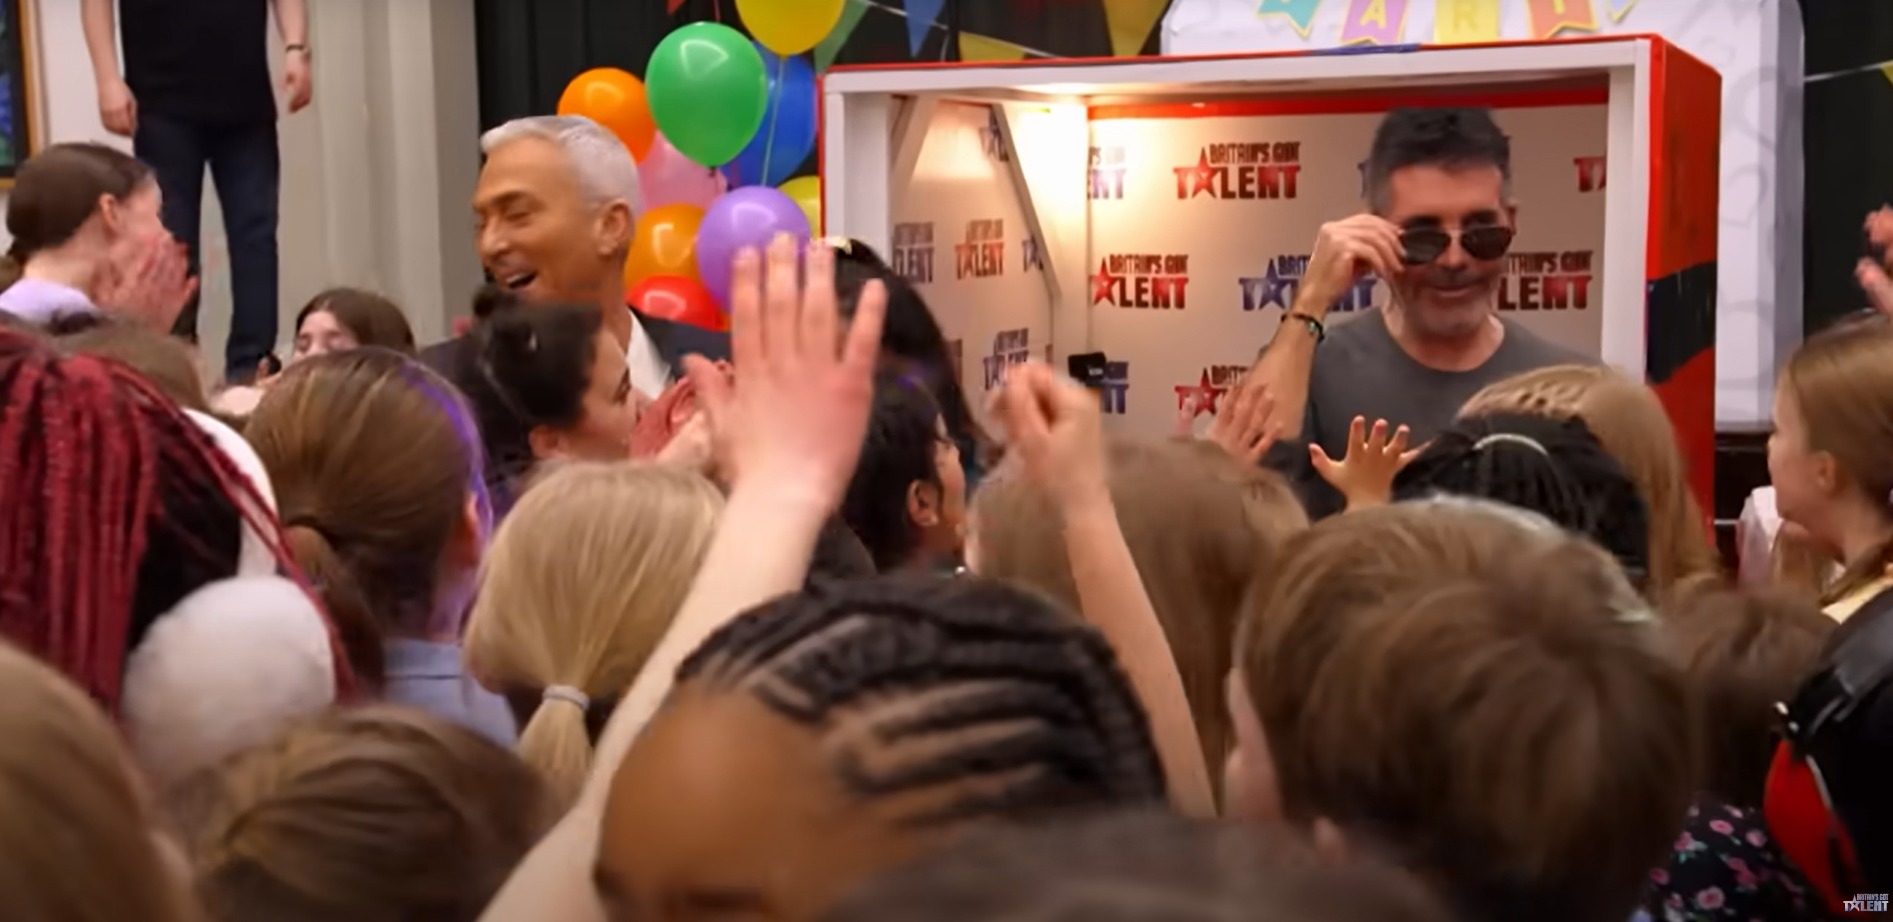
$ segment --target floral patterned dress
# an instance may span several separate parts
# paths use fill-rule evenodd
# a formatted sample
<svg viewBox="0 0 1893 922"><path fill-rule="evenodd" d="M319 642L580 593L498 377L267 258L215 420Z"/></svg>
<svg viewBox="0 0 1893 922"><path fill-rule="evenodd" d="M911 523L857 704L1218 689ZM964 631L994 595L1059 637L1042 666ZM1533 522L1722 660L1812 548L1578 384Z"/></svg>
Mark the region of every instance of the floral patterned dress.
<svg viewBox="0 0 1893 922"><path fill-rule="evenodd" d="M1703 798L1693 805L1667 862L1652 872L1643 910L1636 918L1659 922L1799 922L1828 919L1806 882L1778 852L1758 812Z"/></svg>

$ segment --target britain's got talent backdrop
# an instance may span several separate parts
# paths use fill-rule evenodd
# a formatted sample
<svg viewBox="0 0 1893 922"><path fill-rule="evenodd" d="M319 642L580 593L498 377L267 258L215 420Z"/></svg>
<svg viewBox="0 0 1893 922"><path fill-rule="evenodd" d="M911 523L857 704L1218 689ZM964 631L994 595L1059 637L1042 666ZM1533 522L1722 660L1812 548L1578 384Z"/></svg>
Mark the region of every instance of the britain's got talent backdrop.
<svg viewBox="0 0 1893 922"><path fill-rule="evenodd" d="M845 133L825 140L824 168L854 179L843 197L827 192L842 231L889 242L890 259L920 286L961 359L961 378L976 404L1008 365L1036 357L1102 350L1110 361L1100 397L1119 429L1153 435L1173 431L1181 403L1194 393L1215 407L1273 334L1294 291L1319 224L1362 208L1361 165L1379 117L1394 105L1485 105L1512 139L1519 236L1505 262L1500 310L1554 341L1596 356L1609 328L1611 361L1643 372L1671 415L1704 508L1713 500L1719 76L1700 62L1653 37L1589 40L1633 43L1649 52L1637 75L1643 127L1627 142L1638 203L1610 218L1607 146L1625 144L1627 104L1598 89L1531 86L1423 93L1402 89L1158 106L1095 106L1075 113L1089 147L1060 144L1056 161L1035 158L1031 146L1017 148L1026 164L1008 164L1009 143L991 107L939 102L910 182L888 185L887 140L859 146L860 172L841 159L850 145L886 128L882 121L847 136L848 108L829 126ZM1013 174L1031 177L1034 221L1057 220L1059 260L1083 237L1083 278L1060 268L1054 305ZM1643 304L1613 303L1608 327L1603 315L1603 251L1637 256ZM895 69L856 78L827 97L870 99L879 86L915 85L917 69ZM1342 302L1333 322L1389 300L1385 284L1366 278ZM1637 225L1637 247L1604 238L1607 221L1615 234ZM1641 307L1635 333L1625 336L1624 316ZM884 200L891 223L876 227L875 211ZM1494 58L1520 46L1486 46Z"/></svg>
<svg viewBox="0 0 1893 922"><path fill-rule="evenodd" d="M888 262L923 293L959 360L961 384L984 423L985 397L1000 381L1006 367L1032 359L1051 360L1051 310L1037 241L1028 233L1022 201L1006 167L1006 148L990 107L956 103L941 103L922 144L912 183L895 202Z"/></svg>
<svg viewBox="0 0 1893 922"><path fill-rule="evenodd" d="M1092 312L1092 346L1109 357L1102 401L1120 429L1158 436L1172 431L1186 398L1197 396L1204 424L1274 332L1297 289L1318 226L1362 209L1362 162L1387 99L1332 98L1092 108L1090 169L1081 178L1090 196L1090 276L1085 285ZM922 289L950 340L961 342L963 384L975 398L992 387L1004 366L1046 354L1051 310L1019 199L1001 159L1004 155L986 107L943 104L922 149L914 181L897 205L890 262ZM1602 89L1430 97L1434 105L1490 105L1513 144L1514 193L1519 203L1519 236L1505 262L1500 310L1544 336L1591 355L1598 351L1599 324L1592 282L1602 268L1604 98ZM1333 323L1388 300L1387 285L1368 275L1336 306Z"/></svg>
<svg viewBox="0 0 1893 922"><path fill-rule="evenodd" d="M1362 163L1387 100L1330 98L1092 109L1090 297L1095 341L1112 360L1124 362L1125 393L1110 408L1124 415L1125 428L1148 433L1166 432L1191 395L1207 416L1256 357L1294 298L1319 225L1363 209ZM1604 229L1601 167L1606 124L1603 90L1428 97L1431 105L1490 105L1511 142L1520 235L1505 260L1499 310L1549 339L1593 355L1599 350L1600 324L1592 282L1599 272ZM1349 323L1352 313L1389 302L1388 285L1367 275L1335 306L1332 323Z"/></svg>

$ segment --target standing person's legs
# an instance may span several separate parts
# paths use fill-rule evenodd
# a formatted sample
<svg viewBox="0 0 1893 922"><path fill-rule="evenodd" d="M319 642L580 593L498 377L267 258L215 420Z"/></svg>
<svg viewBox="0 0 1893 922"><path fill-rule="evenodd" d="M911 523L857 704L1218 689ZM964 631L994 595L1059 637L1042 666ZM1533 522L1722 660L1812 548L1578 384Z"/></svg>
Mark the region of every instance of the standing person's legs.
<svg viewBox="0 0 1893 922"><path fill-rule="evenodd" d="M275 345L278 329L279 272L277 236L281 169L276 123L272 121L236 124L218 130L210 154L210 169L224 218L231 265L233 313L226 350L225 380L249 381Z"/></svg>
<svg viewBox="0 0 1893 922"><path fill-rule="evenodd" d="M167 230L187 246L190 273L194 278L200 275L199 239L204 175L208 156L204 128L196 123L149 112L140 112L134 137L134 155L152 169L162 194L161 219ZM174 334L196 342L199 299L194 293L174 325Z"/></svg>

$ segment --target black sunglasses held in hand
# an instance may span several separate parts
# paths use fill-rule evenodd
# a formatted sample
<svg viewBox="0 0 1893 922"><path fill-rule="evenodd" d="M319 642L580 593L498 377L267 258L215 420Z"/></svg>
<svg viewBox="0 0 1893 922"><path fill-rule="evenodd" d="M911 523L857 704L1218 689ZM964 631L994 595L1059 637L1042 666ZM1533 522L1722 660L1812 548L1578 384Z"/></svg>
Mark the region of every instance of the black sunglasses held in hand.
<svg viewBox="0 0 1893 922"><path fill-rule="evenodd" d="M1416 227L1402 230L1400 236L1403 252L1403 260L1406 264L1416 266L1428 264L1439 258L1450 246L1454 238L1454 232L1439 227ZM1514 230L1501 225L1484 225L1465 228L1457 232L1460 247L1474 259L1485 261L1495 260L1505 255L1514 239Z"/></svg>

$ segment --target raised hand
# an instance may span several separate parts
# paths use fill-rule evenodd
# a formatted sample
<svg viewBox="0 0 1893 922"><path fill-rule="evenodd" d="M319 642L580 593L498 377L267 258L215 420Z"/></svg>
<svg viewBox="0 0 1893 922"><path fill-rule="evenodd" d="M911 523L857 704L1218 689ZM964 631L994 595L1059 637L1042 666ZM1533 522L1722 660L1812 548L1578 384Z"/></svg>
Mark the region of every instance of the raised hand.
<svg viewBox="0 0 1893 922"><path fill-rule="evenodd" d="M1174 438L1190 439L1195 437L1194 422L1202 407L1202 402L1196 393L1191 393L1180 399L1176 417L1174 421L1172 434Z"/></svg>
<svg viewBox="0 0 1893 922"><path fill-rule="evenodd" d="M1342 296L1363 272L1371 271L1383 278L1392 278L1404 267L1399 227L1376 215L1360 214L1321 225L1295 303L1296 309L1324 316L1331 305Z"/></svg>
<svg viewBox="0 0 1893 922"><path fill-rule="evenodd" d="M1039 362L1012 367L996 405L1007 435L1009 452L1017 451L1027 479L1064 505L1107 494L1100 404L1095 394Z"/></svg>
<svg viewBox="0 0 1893 922"><path fill-rule="evenodd" d="M1275 400L1264 383L1245 377L1224 402L1208 430L1207 437L1239 461L1251 465L1258 464L1280 436L1281 426L1272 420L1275 407Z"/></svg>
<svg viewBox="0 0 1893 922"><path fill-rule="evenodd" d="M831 509L837 506L853 474L867 426L886 301L885 288L876 280L863 291L853 320L843 336L835 297L833 250L811 246L799 260L795 241L782 235L769 248L766 261L753 250L743 251L735 262L731 295L733 378L702 357L688 356L684 363L712 431L717 465L735 491L761 489Z"/></svg>
<svg viewBox="0 0 1893 922"><path fill-rule="evenodd" d="M1377 420L1369 432L1364 417L1356 416L1350 425L1346 453L1340 461L1332 460L1318 443L1310 443L1311 461L1317 473L1343 496L1349 509L1384 504L1390 500L1395 475L1418 455L1421 448L1408 449L1409 429L1401 425L1389 436L1389 425L1386 420Z"/></svg>
<svg viewBox="0 0 1893 922"><path fill-rule="evenodd" d="M1893 277L1889 277L1889 269L1893 267L1893 207L1884 206L1866 217L1864 228L1872 255L1859 260L1856 266L1856 280L1868 298L1870 304L1881 313L1893 316Z"/></svg>

